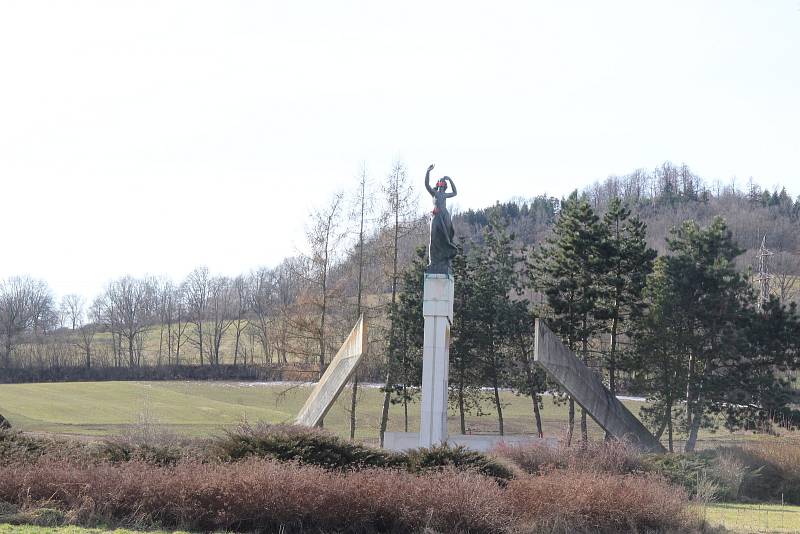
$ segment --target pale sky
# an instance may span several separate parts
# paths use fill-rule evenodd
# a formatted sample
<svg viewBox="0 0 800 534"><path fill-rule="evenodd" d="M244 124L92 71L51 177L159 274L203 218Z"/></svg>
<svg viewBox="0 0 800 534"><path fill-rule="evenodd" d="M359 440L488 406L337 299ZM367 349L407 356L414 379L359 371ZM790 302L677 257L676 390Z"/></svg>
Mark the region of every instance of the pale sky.
<svg viewBox="0 0 800 534"><path fill-rule="evenodd" d="M656 166L666 160L683 163L708 180L753 179L764 186L785 185L795 197L800 190L800 0L740 1L383 2L115 1L0 1L0 180L2 184L0 278L24 273L47 280L58 296L73 292L91 297L113 277L161 273L179 280L198 264L231 275L276 262L300 249L307 213L338 188L352 188L363 161L374 179L385 177L394 159L403 159L420 187L426 164L436 162L438 175L449 174L459 187L458 207L482 207L514 196L561 195L603 177Z"/></svg>

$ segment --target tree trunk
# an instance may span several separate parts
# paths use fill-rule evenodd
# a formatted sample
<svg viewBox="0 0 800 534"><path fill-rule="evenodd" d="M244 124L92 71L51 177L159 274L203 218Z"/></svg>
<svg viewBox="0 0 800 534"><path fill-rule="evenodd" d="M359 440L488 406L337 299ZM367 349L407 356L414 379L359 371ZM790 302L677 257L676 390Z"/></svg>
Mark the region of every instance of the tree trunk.
<svg viewBox="0 0 800 534"><path fill-rule="evenodd" d="M202 320L201 319L198 323L198 327L199 349L200 363L201 367L204 364L203 345L202 324Z"/></svg>
<svg viewBox="0 0 800 534"><path fill-rule="evenodd" d="M540 438L543 438L543 434L542 423L539 406L537 393L535 391L531 391L531 398L534 412L536 427L537 436Z"/></svg>
<svg viewBox="0 0 800 534"><path fill-rule="evenodd" d="M392 375L391 371L393 355L390 350L388 357L387 381L384 395L380 429L380 446L384 446L384 438L388 422L389 407L392 382L391 384ZM398 256L399 228L399 213L395 211L395 218L393 246L393 260L392 281L391 304L393 310L396 304L397 284ZM393 349L395 341L395 327L393 319L390 325L390 347Z"/></svg>
<svg viewBox="0 0 800 534"><path fill-rule="evenodd" d="M499 393L499 387L497 378L496 371L493 377L493 386L496 409L498 418L498 423L499 433L502 437L504 434L504 424L501 401Z"/></svg>
<svg viewBox="0 0 800 534"><path fill-rule="evenodd" d="M534 376L531 366L530 358L525 354L525 369L528 388L532 402L536 425L537 434L539 438L543 437L541 418L539 407L538 398Z"/></svg>
<svg viewBox="0 0 800 534"><path fill-rule="evenodd" d="M350 415L350 439L352 442L355 438L356 426L356 408L357 404L358 382L358 372L356 371L353 376L352 390L351 392Z"/></svg>
<svg viewBox="0 0 800 534"><path fill-rule="evenodd" d="M458 391L459 421L460 419L460 430L462 435L466 434L465 416L464 397L464 392L463 390L464 386L463 380L459 382Z"/></svg>
<svg viewBox="0 0 800 534"><path fill-rule="evenodd" d="M567 443L567 447L571 446L574 431L575 419L575 406L574 401L570 395L568 405L568 420Z"/></svg>
<svg viewBox="0 0 800 534"><path fill-rule="evenodd" d="M673 451L673 433L672 410L672 404L671 401L668 405L669 414L667 418L668 434L668 449L671 454Z"/></svg>
<svg viewBox="0 0 800 534"><path fill-rule="evenodd" d="M387 428L389 407L390 403L392 378L391 371L387 369L386 387L385 387L379 432L380 446L383 447L385 434ZM390 361L388 365L392 365Z"/></svg>
<svg viewBox="0 0 800 534"><path fill-rule="evenodd" d="M685 452L693 452L695 449L700 425L702 418L702 411L700 399L698 398L695 402L695 406L692 408L693 414L692 420L689 429L689 433L685 447ZM687 410L691 409L688 406Z"/></svg>

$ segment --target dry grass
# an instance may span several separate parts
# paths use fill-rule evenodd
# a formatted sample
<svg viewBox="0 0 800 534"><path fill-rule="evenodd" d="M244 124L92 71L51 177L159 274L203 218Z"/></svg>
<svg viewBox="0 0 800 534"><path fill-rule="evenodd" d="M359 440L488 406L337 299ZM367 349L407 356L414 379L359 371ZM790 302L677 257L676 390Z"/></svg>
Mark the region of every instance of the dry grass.
<svg viewBox="0 0 800 534"><path fill-rule="evenodd" d="M501 487L490 478L474 473L446 470L417 475L395 470L373 469L345 473L254 458L234 463L202 463L187 461L169 467L136 461L117 464L102 462L88 463L44 459L31 463L0 467L0 499L26 510L44 506L62 512L65 522L87 526L104 525L212 530L307 532L419 532L428 529L439 532L548 532L693 531L698 527L684 492L650 476L555 470L536 476L525 475Z"/></svg>
<svg viewBox="0 0 800 534"><path fill-rule="evenodd" d="M29 507L41 502L65 510L68 520L85 525L161 526L205 530L258 530L380 532L418 531L427 527L448 532L469 531L500 532L510 511L497 484L484 477L464 473L442 472L419 477L396 471L374 470L340 474L320 469L260 460L250 460L233 464L180 463L171 469L144 463L77 465L66 462L46 462L0 470L0 499Z"/></svg>
<svg viewBox="0 0 800 534"><path fill-rule="evenodd" d="M756 443L746 444L742 448L755 456L764 462L780 466L787 475L800 480L800 439L794 438L772 438L760 441Z"/></svg>
<svg viewBox="0 0 800 534"><path fill-rule="evenodd" d="M615 475L598 472L584 472L569 469L550 472L544 476L528 477L513 482L509 485L507 499L512 508L519 513L519 526L512 530L523 532L610 532L675 531L688 532L699 529L700 525L698 520L687 507L687 497L685 492L666 483L662 478L646 475Z"/></svg>
<svg viewBox="0 0 800 534"><path fill-rule="evenodd" d="M510 445L500 445L493 452L517 465L527 472L532 474L544 472L554 469L572 469L577 471L610 473L611 474L627 474L642 470L641 455L637 450L626 442L616 440L611 442L595 441L590 441L585 444L568 447L563 444L557 447L552 447L540 444Z"/></svg>

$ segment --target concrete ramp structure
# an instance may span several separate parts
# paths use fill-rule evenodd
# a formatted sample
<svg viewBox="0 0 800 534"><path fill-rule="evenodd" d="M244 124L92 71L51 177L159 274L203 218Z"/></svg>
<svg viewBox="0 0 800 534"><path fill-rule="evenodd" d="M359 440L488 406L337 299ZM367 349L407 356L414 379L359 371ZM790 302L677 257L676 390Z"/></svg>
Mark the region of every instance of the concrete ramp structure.
<svg viewBox="0 0 800 534"><path fill-rule="evenodd" d="M563 387L576 402L605 430L616 438L625 440L645 451L652 452L665 452L664 447L660 443L628 409L605 387L598 375L589 368L570 350L560 340L542 321L537 319L535 323L535 339L534 360L547 372L550 377Z"/></svg>
<svg viewBox="0 0 800 534"><path fill-rule="evenodd" d="M295 424L306 426L317 426L327 413L355 371L358 364L366 351L367 343L367 328L362 314L354 327L318 382L295 420Z"/></svg>

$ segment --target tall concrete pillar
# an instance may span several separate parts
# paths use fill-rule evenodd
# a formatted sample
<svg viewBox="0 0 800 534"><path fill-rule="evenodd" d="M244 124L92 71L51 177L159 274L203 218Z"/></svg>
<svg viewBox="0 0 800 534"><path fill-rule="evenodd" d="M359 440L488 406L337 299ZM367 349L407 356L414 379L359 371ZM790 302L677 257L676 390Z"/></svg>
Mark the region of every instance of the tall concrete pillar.
<svg viewBox="0 0 800 534"><path fill-rule="evenodd" d="M453 318L454 281L451 275L426 273L424 279L423 302L424 329L423 366L419 447L427 447L446 442L447 435L448 384L450 329Z"/></svg>

